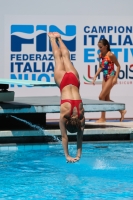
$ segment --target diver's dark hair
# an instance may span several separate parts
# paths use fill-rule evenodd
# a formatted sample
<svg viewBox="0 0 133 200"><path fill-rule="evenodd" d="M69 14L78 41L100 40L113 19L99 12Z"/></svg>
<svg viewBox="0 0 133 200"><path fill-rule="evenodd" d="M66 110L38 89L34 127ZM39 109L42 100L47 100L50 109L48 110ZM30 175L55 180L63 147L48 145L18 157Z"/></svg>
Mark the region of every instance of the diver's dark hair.
<svg viewBox="0 0 133 200"><path fill-rule="evenodd" d="M73 118L71 117L68 121L67 119L66 128L70 133L74 133L81 129L81 123L79 119L77 118Z"/></svg>
<svg viewBox="0 0 133 200"><path fill-rule="evenodd" d="M109 42L107 42L109 41L104 38L98 41L100 42L97 43L102 43L105 47L107 44L107 50L110 51L111 51Z"/></svg>

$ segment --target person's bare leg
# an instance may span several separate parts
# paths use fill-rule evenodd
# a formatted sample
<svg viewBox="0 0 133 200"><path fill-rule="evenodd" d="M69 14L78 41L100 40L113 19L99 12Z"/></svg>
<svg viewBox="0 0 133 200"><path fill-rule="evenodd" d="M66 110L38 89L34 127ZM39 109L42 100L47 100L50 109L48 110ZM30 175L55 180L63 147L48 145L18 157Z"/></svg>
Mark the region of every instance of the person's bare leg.
<svg viewBox="0 0 133 200"><path fill-rule="evenodd" d="M124 119L124 117L127 111L125 110L121 110L123 111L119 111L121 115L120 121L121 123Z"/></svg>
<svg viewBox="0 0 133 200"><path fill-rule="evenodd" d="M127 111L125 110L121 110L119 111L121 115L120 121L121 123L124 119L124 117ZM115 102L110 99L110 91L105 98L105 101L108 101ZM111 87L111 89L112 89L112 88Z"/></svg>
<svg viewBox="0 0 133 200"><path fill-rule="evenodd" d="M112 83L113 77L110 77L107 82L104 83L102 89L102 90L99 96L99 100L101 100L105 101L105 97L109 94L112 87ZM101 118L100 119L95 122L97 123L101 123L106 122L105 116L105 112L102 112L101 114Z"/></svg>
<svg viewBox="0 0 133 200"><path fill-rule="evenodd" d="M102 123L106 122L106 117L105 119L106 113L107 112L101 112L101 116L100 119L96 120L96 123Z"/></svg>
<svg viewBox="0 0 133 200"><path fill-rule="evenodd" d="M64 63L62 57L62 55L60 49L57 44L56 42L56 38L53 33L49 32L51 33L48 33L49 38L50 40L53 53L55 62L54 75L55 81L58 85L59 86L63 76L64 75L66 71L65 70Z"/></svg>
<svg viewBox="0 0 133 200"><path fill-rule="evenodd" d="M65 68L66 71L69 72L73 72L77 77L78 79L79 77L78 72L77 71L74 67L72 63L71 63L69 50L67 48L63 42L59 33L55 32L54 33L55 37L59 38L58 39L58 44L59 44L62 56Z"/></svg>
<svg viewBox="0 0 133 200"><path fill-rule="evenodd" d="M106 122L106 117L105 119L106 113L107 112L101 112L101 116L97 121L96 119L96 123L99 123ZM103 79L102 86L102 90L104 88L105 82Z"/></svg>

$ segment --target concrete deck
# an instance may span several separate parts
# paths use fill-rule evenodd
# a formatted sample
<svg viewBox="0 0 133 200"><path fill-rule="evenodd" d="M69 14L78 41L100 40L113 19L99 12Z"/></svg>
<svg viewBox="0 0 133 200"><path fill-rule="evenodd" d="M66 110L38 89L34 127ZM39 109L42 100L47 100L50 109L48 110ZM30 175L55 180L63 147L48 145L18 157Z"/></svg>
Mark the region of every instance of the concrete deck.
<svg viewBox="0 0 133 200"><path fill-rule="evenodd" d="M131 122L107 122L103 123L87 122L85 123L86 125L84 132L85 135L98 134L126 134L133 133L133 121ZM51 127L51 130L50 128L46 129L41 128L41 127L35 130L34 129L29 131L30 130L18 130L12 131L10 130L0 131L0 137L7 136L40 136L53 135L60 136L61 134L57 124L55 125L54 123L54 129L52 129L52 125L52 124L48 126ZM72 135L75 133L69 133L68 131L68 135ZM75 134L76 136L76 133Z"/></svg>
<svg viewBox="0 0 133 200"><path fill-rule="evenodd" d="M122 140L122 141L126 140L133 140L133 121L129 122L107 122L102 124L98 124L94 122L86 122L86 125L84 133L83 141L99 141ZM35 130L34 128L31 130L12 130L0 131L0 143L26 143L27 141L32 143L43 142L50 142L52 139L52 143L54 141L58 142L61 137L61 133L57 124L58 123L54 124L54 128L53 130L51 123L47 129L44 129L40 128ZM69 141L76 141L76 133L74 134L68 133ZM49 139L45 139L48 138L49 136ZM9 142L6 141L11 141Z"/></svg>
<svg viewBox="0 0 133 200"><path fill-rule="evenodd" d="M59 113L60 111L60 97L58 96L47 96L45 97L15 97L14 101L12 102L4 102L0 103L0 114L4 114L23 113ZM90 99L83 99L83 101L85 112L92 112L111 111L116 111L125 109L125 104L123 103L110 102L94 100Z"/></svg>

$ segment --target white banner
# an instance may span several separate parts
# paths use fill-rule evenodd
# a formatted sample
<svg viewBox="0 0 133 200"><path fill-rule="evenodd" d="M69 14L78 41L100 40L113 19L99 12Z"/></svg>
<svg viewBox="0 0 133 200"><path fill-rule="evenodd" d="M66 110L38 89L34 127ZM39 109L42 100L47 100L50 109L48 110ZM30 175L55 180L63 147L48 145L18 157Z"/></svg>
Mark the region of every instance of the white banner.
<svg viewBox="0 0 133 200"><path fill-rule="evenodd" d="M45 81L49 82L54 80L54 61L47 33L50 32L59 32L70 52L71 60L78 71L80 76L81 84L80 92L82 97L91 99L98 96L101 90L101 84L97 84L94 86L90 84L90 80L94 75L98 67L98 48L97 44L100 39L105 37L110 43L111 50L116 56L121 66L118 83L112 90L111 97L133 96L132 90L133 86L133 34L132 17L108 17L108 18L96 16L91 17L87 16L42 16L38 15L30 16L22 16L18 15L16 16L6 16L5 23L5 78L15 79ZM10 85L11 89L15 91L15 96L47 96L60 95L58 88L31 88L24 86ZM102 80L102 72L97 80Z"/></svg>

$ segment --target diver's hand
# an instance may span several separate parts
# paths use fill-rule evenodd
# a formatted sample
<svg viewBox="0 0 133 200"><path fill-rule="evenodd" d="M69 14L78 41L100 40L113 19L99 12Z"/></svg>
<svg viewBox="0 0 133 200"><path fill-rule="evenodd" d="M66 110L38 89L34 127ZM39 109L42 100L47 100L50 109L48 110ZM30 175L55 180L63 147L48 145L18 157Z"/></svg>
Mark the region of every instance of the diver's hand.
<svg viewBox="0 0 133 200"><path fill-rule="evenodd" d="M80 160L80 157L78 156L75 157L76 162Z"/></svg>
<svg viewBox="0 0 133 200"><path fill-rule="evenodd" d="M67 162L74 163L80 160L80 158L81 157L77 156L74 158L68 155L66 158L67 160Z"/></svg>

